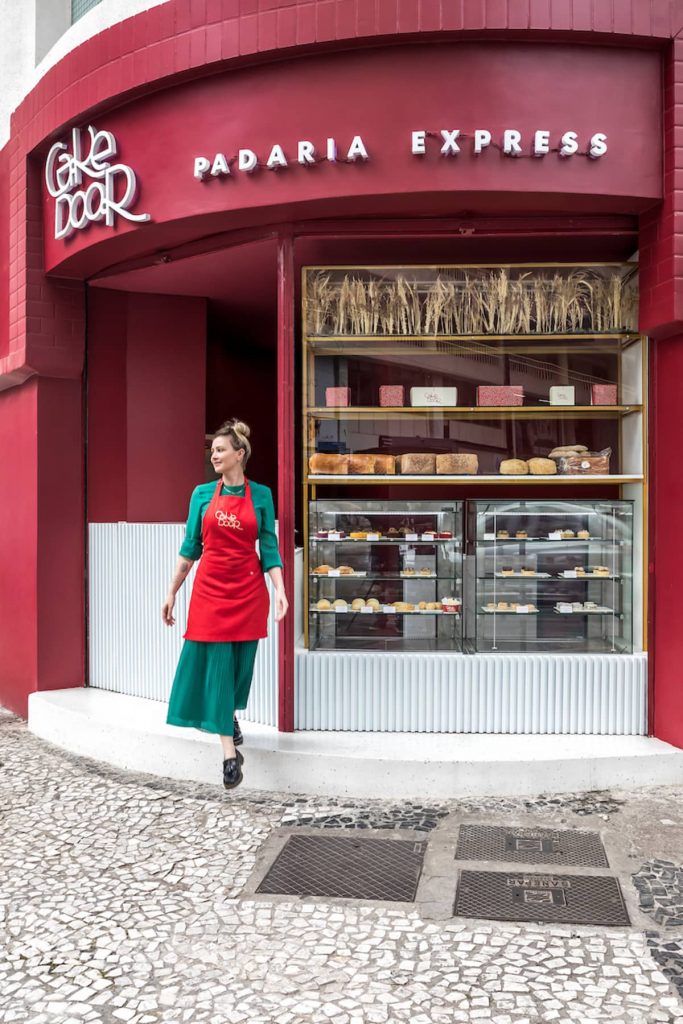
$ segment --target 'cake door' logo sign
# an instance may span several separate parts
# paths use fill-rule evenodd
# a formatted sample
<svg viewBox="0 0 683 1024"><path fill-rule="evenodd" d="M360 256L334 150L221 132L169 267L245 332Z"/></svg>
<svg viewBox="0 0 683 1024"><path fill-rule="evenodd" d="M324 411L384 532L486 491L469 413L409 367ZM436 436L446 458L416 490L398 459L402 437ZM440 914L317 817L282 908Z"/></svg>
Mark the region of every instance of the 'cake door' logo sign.
<svg viewBox="0 0 683 1024"><path fill-rule="evenodd" d="M98 130L90 125L86 135L79 129L72 129L70 149L64 142L55 143L50 150L46 161L45 176L48 191L55 201L55 239L64 239L93 223L103 223L113 228L117 216L132 222L145 222L151 219L149 213L135 214L129 212L137 197L137 177L130 167L115 160L117 153L117 144L112 132Z"/></svg>

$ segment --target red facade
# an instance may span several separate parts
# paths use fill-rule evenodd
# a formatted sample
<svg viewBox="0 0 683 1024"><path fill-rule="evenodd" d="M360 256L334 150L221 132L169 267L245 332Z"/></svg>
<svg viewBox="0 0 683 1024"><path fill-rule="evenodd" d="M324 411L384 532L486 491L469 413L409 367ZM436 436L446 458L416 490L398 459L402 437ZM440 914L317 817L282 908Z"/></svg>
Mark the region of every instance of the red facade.
<svg viewBox="0 0 683 1024"><path fill-rule="evenodd" d="M322 0L316 3L171 0L84 43L47 74L14 115L10 142L0 156L1 293L10 299L0 310L0 485L4 570L0 577L0 700L24 714L30 691L82 685L85 677L85 516L92 521L182 520L187 494L200 476L204 418L217 396L205 392L204 364L221 367L220 288L251 295L251 314L231 323L242 331L240 378L265 391L243 411L262 425L260 475L275 486L290 590L296 514L294 462L298 432L295 341L299 267L306 262L413 262L622 258L638 247L641 270L641 328L654 339L651 372L650 558L649 615L652 732L683 746L683 704L677 679L683 644L676 620L680 553L676 511L683 496L675 448L683 327L679 281L683 274L683 145L683 44L675 38L683 24L676 2L537 1L457 3L435 0ZM150 216L149 222L95 223L67 238L54 239L54 200L44 185L44 162L55 141L71 146L71 129L91 125L114 134L120 161L134 169L141 187L129 211ZM289 620L281 632L281 728L292 728L294 626ZM195 178L196 158L236 157L240 149L256 153L259 169ZM335 139L337 158L298 162L300 142L310 143L318 157L330 157ZM503 154L506 128L520 133L521 155ZM586 153L597 133L607 137L607 153L592 160ZM557 152L565 132L575 132L578 152L564 157ZM290 165L264 167L278 143ZM531 155L537 134L546 131L549 151ZM475 131L490 131L491 141L475 152ZM460 152L447 151L455 129Z"/></svg>

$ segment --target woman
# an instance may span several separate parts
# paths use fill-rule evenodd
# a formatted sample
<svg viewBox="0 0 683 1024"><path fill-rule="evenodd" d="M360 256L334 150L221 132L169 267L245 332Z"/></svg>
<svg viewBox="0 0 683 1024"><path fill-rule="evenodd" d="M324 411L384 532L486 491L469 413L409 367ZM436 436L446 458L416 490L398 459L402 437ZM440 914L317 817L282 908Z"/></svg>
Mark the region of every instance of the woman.
<svg viewBox="0 0 683 1024"><path fill-rule="evenodd" d="M176 594L191 570L194 561L201 557L194 583L183 645L169 701L167 723L219 734L223 749L223 783L230 790L241 783L243 756L235 749L243 740L234 711L246 708L259 638L266 637L269 598L263 575L267 571L275 587L277 622L283 618L288 608L275 530L274 508L270 488L247 480L243 472L251 452L249 426L235 419L220 426L212 441L211 462L220 480L196 487L191 498L186 534L162 613L163 621L171 627ZM260 560L254 547L259 540Z"/></svg>

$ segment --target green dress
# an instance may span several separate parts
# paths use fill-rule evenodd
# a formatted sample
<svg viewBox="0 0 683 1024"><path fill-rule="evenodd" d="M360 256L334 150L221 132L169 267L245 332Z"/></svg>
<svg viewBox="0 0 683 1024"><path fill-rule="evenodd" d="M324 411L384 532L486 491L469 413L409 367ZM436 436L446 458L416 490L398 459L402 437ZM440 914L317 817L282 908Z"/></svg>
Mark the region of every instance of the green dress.
<svg viewBox="0 0 683 1024"><path fill-rule="evenodd" d="M166 723L229 736L233 735L233 718L235 711L246 709L251 684L258 641L208 642L184 640L169 700ZM270 488L250 481L250 490L258 525L260 561L264 573L274 567L282 567L277 541L273 500ZM202 521L216 488L216 482L196 486L191 498L185 537L179 555L194 561L202 556ZM245 486L227 487L221 487L221 495L245 496Z"/></svg>

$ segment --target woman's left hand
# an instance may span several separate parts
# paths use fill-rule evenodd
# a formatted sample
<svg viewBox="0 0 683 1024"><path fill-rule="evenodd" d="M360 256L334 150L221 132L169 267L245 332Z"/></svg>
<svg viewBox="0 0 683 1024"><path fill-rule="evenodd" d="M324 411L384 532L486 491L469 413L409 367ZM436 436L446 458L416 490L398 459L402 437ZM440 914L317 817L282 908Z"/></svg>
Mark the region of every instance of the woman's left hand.
<svg viewBox="0 0 683 1024"><path fill-rule="evenodd" d="M288 603L284 589L279 589L275 591L276 607L276 621L278 622L282 620L288 611Z"/></svg>

